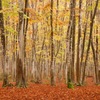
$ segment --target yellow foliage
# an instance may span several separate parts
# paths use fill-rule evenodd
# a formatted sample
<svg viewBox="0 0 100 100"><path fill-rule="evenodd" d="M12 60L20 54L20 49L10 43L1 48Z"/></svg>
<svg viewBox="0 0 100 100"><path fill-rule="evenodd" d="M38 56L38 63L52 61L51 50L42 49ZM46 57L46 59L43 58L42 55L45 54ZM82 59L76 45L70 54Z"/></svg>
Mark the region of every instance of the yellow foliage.
<svg viewBox="0 0 100 100"><path fill-rule="evenodd" d="M48 3L43 7L43 11L44 10L50 9L51 4L49 3Z"/></svg>
<svg viewBox="0 0 100 100"><path fill-rule="evenodd" d="M54 35L54 40L59 41L61 40L61 36L57 35Z"/></svg>

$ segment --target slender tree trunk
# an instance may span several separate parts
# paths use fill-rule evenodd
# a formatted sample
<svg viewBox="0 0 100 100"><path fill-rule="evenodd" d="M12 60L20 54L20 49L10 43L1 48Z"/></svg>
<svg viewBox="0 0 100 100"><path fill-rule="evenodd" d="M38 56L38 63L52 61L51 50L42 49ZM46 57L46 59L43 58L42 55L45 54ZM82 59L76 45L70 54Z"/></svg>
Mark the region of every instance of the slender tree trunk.
<svg viewBox="0 0 100 100"><path fill-rule="evenodd" d="M72 56L71 69L71 81L74 82L75 82L75 73L74 68L75 70L75 64L74 66L75 62L75 24L76 26L75 21L76 23L75 18L75 9L76 1L75 0L71 0L72 12L72 26L71 30L72 34Z"/></svg>
<svg viewBox="0 0 100 100"><path fill-rule="evenodd" d="M99 69L98 57L99 52L98 51L98 27L97 25L96 34L96 65L97 65L95 74L96 78L96 83L99 84L99 77L98 72L99 74L98 70L99 72L98 67Z"/></svg>
<svg viewBox="0 0 100 100"><path fill-rule="evenodd" d="M71 61L71 39L72 35L71 30L72 32L71 28L72 30L72 4L70 0L70 13L69 22L66 35L66 69L65 76L66 74L65 78L66 76L66 82L64 83L67 83L70 79L71 81L71 65L70 67Z"/></svg>
<svg viewBox="0 0 100 100"><path fill-rule="evenodd" d="M51 57L50 70L50 75L51 81L51 85L55 85L54 72L54 63L53 65L54 61L54 50L53 37L53 0L51 0L51 13L50 17L51 31Z"/></svg>
<svg viewBox="0 0 100 100"><path fill-rule="evenodd" d="M84 67L82 80L82 85L84 83L85 75L85 71L88 57L90 46L92 37L92 33L93 29L94 21L97 9L99 0L97 0L96 3L96 4L93 15L92 16L90 26L90 32L88 44L88 48L87 49L85 62ZM91 14L92 14L92 13L91 12Z"/></svg>
<svg viewBox="0 0 100 100"><path fill-rule="evenodd" d="M77 48L77 56L76 69L76 77L78 85L80 82L80 70L81 72L80 67L80 61L79 56L80 54L79 49L80 45L81 31L81 8L82 0L79 0L79 13L78 26L78 35Z"/></svg>
<svg viewBox="0 0 100 100"><path fill-rule="evenodd" d="M98 36L96 36L96 48L96 52L93 44L93 39L91 39L91 44L93 55L94 62L95 68L95 76L96 84L98 84L99 83L98 78ZM96 35L98 34L98 33L97 29L98 30L97 28L96 33L97 31Z"/></svg>

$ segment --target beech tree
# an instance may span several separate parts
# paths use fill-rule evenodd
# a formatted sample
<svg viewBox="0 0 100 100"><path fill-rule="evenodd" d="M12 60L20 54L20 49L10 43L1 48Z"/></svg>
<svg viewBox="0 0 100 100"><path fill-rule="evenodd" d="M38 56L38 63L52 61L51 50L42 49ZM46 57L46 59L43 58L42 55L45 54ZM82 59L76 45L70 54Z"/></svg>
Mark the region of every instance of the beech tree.
<svg viewBox="0 0 100 100"><path fill-rule="evenodd" d="M3 87L6 86L8 86L9 82L8 81L7 69L6 64L6 50L5 37L4 24L3 13L0 13L0 32L1 36L2 50L2 61L3 75ZM0 0L0 10L2 10L2 0Z"/></svg>

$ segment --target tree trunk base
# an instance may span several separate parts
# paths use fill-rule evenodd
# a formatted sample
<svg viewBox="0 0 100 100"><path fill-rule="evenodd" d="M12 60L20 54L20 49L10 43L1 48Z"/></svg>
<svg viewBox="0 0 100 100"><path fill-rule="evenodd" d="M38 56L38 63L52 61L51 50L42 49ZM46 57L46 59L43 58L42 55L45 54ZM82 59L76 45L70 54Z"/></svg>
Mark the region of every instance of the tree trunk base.
<svg viewBox="0 0 100 100"><path fill-rule="evenodd" d="M20 88L21 87L26 88L26 84L25 75L23 69L23 64L20 58L19 59L19 55L17 58L16 65L16 86Z"/></svg>
<svg viewBox="0 0 100 100"><path fill-rule="evenodd" d="M20 87L25 88L27 87L26 83L22 80L20 81L16 84L16 87L22 88Z"/></svg>
<svg viewBox="0 0 100 100"><path fill-rule="evenodd" d="M2 87L7 87L9 84L8 79L8 75L6 73L3 78L3 82Z"/></svg>

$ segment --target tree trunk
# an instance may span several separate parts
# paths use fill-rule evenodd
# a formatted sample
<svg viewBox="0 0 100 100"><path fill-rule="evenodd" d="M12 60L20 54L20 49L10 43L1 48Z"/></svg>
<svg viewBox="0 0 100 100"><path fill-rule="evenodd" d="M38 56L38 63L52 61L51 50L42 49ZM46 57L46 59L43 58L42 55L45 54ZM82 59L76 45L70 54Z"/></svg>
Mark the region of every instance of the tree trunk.
<svg viewBox="0 0 100 100"><path fill-rule="evenodd" d="M54 72L54 63L53 65L54 61L54 50L53 37L53 0L51 0L51 13L50 17L51 31L51 57L50 70L50 75L51 81L51 85L55 85Z"/></svg>
<svg viewBox="0 0 100 100"><path fill-rule="evenodd" d="M72 24L71 33L69 34L72 34L72 56L71 69L71 81L74 82L75 82L75 70L74 72L75 66L75 24L76 26L75 22L76 24L75 17L75 9L76 1L75 0L71 0L71 4L72 16L71 14L72 18Z"/></svg>
<svg viewBox="0 0 100 100"><path fill-rule="evenodd" d="M16 64L16 86L19 87L26 87L25 77L24 74L23 67L23 63L21 59L20 59L18 55L17 57L16 61L17 59Z"/></svg>
<svg viewBox="0 0 100 100"><path fill-rule="evenodd" d="M8 86L9 82L8 81L8 76L6 72L5 59L6 53L6 49L5 45L6 47L5 41L5 37L4 28L4 24L3 13L0 13L0 27L1 41L3 50L2 53L2 59L3 73L3 85L1 86L5 87ZM0 10L2 10L2 0L0 0Z"/></svg>
<svg viewBox="0 0 100 100"><path fill-rule="evenodd" d="M96 4L93 15L92 16L92 11L91 14L91 18L90 29L90 33L89 37L88 46L87 50L86 55L85 63L83 72L82 83L83 85L85 78L85 71L88 58L90 46L91 42L93 29L94 21L97 9L99 0L97 0L96 3Z"/></svg>
<svg viewBox="0 0 100 100"><path fill-rule="evenodd" d="M20 2L19 0L19 5L20 9L19 14L19 51L17 57L16 73L16 86L21 87L26 87L25 74L25 66L23 65L25 65L24 61L25 57L24 59L25 55L25 35L23 29L24 31L24 23L25 25L24 20L24 10L23 12L24 6L24 2L21 0Z"/></svg>

